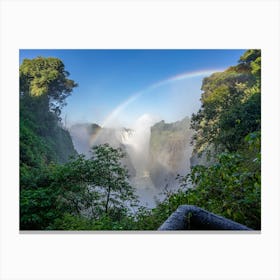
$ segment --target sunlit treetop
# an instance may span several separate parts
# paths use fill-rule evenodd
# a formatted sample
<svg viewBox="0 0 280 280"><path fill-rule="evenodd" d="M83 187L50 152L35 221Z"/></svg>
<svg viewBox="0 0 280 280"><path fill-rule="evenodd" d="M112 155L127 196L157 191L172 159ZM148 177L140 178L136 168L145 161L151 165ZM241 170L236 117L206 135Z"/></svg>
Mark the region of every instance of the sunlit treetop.
<svg viewBox="0 0 280 280"><path fill-rule="evenodd" d="M20 67L20 92L21 96L29 96L34 97L47 96L50 104L50 108L54 111L59 111L66 104L65 100L71 93L74 87L78 86L72 79L68 79L69 73L66 71L63 63L60 59L51 57L46 58L42 57L38 57L34 59L24 59Z"/></svg>

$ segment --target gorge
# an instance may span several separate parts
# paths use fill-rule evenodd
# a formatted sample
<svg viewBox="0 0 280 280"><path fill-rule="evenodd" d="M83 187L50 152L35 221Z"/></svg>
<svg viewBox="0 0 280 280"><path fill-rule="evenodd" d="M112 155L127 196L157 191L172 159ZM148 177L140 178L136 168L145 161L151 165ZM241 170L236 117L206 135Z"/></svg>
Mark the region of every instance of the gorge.
<svg viewBox="0 0 280 280"><path fill-rule="evenodd" d="M175 177L179 174L186 174L190 169L190 160L192 152L192 148L190 144L192 133L190 129L190 119L187 117L179 121L172 123L165 123L165 121L155 122L148 114L143 114L132 128L116 127L118 128L102 128L96 124L82 123L73 125L69 129L75 147L78 153L83 154L87 157L90 157L90 149L94 146L107 143L114 148L120 148L124 151L126 156L122 160L121 164L127 168L129 175L129 183L135 188L141 204L150 208L156 206L156 200L160 200L163 191L167 189L172 190L176 190L178 184Z"/></svg>
<svg viewBox="0 0 280 280"><path fill-rule="evenodd" d="M255 229L260 229L261 222L261 50L247 50L239 59L238 64L204 77L210 73L205 70L186 69L188 59L184 62L181 69L169 71L170 67L155 70L149 69L155 64L150 61L159 52L151 52L136 80L128 75L136 72L136 67L128 67L127 63L132 61L131 56L125 52L126 59L120 60L127 73L119 76L116 71L109 77L105 75L98 76L96 65L75 80L80 82L80 92L70 93L79 85L69 77L70 73L65 70L63 62L59 58L39 56L33 59L24 58L20 68L20 230L156 230L181 205L192 205ZM144 52L132 54L143 62ZM109 56L121 58L119 51L112 51ZM218 61L229 52L219 51ZM104 73L111 73L112 68L103 66ZM108 59L112 66L121 65L114 60ZM89 79L87 83L82 79L87 72ZM169 52L160 55L164 62ZM185 55L193 58L193 53L186 51ZM94 51L94 57L98 58L100 53ZM195 106L200 98L200 108ZM66 108L66 99L71 100ZM87 85L88 91L82 86ZM233 64L229 62L223 66Z"/></svg>

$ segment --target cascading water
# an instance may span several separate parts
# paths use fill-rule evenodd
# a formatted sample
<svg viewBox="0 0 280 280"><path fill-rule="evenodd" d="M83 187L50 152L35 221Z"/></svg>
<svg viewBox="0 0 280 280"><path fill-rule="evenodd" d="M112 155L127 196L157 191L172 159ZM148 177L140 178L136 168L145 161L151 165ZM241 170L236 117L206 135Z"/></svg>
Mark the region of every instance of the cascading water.
<svg viewBox="0 0 280 280"><path fill-rule="evenodd" d="M146 115L141 116L133 126L133 130L123 129L120 134L120 139L130 157L132 163L136 171L136 175L130 179L131 183L136 189L138 195L142 204L151 207L155 205L155 201L154 197L158 195L158 191L155 187L150 177L149 170L149 158L150 136L150 128L157 120L149 115L145 114Z"/></svg>
<svg viewBox="0 0 280 280"><path fill-rule="evenodd" d="M82 125L76 126L71 134L76 148L79 153L84 153L88 142L88 151L91 146L107 143L115 148L120 148L124 150L127 156L121 160L122 165L126 167L130 176L129 179L131 185L135 187L137 193L141 204L148 207L155 207L155 196L158 200L162 199L160 195L167 186L172 189L176 189L178 183L175 179L177 174L186 174L190 168L189 161L192 150L191 146L189 145L191 133L189 129L189 118L169 124L162 121L158 123L159 119L147 114L143 114L130 128L102 128L97 125L86 125L88 129L83 129Z"/></svg>

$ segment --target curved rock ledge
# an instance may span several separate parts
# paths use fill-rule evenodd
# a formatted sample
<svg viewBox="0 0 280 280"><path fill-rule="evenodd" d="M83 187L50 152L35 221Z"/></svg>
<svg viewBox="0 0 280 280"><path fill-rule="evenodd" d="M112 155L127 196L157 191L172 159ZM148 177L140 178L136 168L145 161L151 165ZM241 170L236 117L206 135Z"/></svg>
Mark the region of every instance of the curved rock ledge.
<svg viewBox="0 0 280 280"><path fill-rule="evenodd" d="M252 230L252 229L233 221L207 211L200 208L196 206L190 205L180 205L176 211L172 213L169 218L157 229L161 231L168 230Z"/></svg>

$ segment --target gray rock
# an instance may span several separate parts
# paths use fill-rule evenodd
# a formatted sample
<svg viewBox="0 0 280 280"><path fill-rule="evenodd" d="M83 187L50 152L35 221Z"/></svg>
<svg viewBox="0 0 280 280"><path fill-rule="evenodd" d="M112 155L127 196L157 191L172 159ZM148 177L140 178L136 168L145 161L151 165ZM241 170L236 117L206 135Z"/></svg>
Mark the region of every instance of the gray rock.
<svg viewBox="0 0 280 280"><path fill-rule="evenodd" d="M252 229L233 221L207 211L195 206L191 205L180 205L176 211L172 213L166 221L160 226L158 230L162 231L171 230L252 230Z"/></svg>

